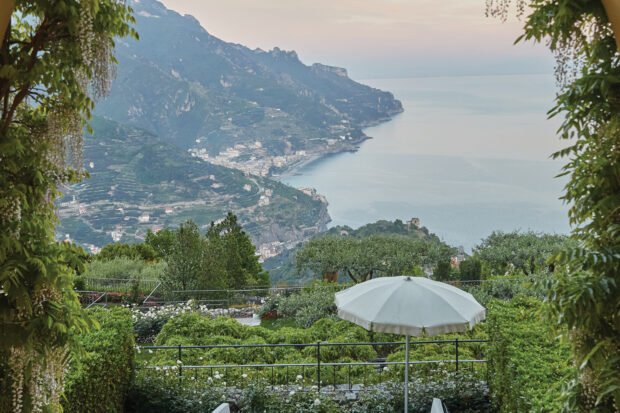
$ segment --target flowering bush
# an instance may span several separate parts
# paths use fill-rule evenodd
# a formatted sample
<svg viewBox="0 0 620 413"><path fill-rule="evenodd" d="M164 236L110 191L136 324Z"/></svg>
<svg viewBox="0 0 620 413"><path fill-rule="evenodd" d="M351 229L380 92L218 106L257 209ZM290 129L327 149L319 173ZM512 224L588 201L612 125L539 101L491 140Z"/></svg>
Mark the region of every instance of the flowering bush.
<svg viewBox="0 0 620 413"><path fill-rule="evenodd" d="M210 413L220 404L223 393L215 389L202 389L198 391L184 384L179 384L176 378L172 380L167 380L161 377L138 376L130 389L125 405L124 413L150 413L155 412L178 413L194 412L199 413Z"/></svg>
<svg viewBox="0 0 620 413"><path fill-rule="evenodd" d="M132 317L134 324L134 333L136 337L136 342L141 343L151 343L155 341L155 337L159 334L163 326L173 317L192 312L197 314L208 315L207 307L204 305L197 305L191 300L186 303L154 307L149 308L146 312L136 308L132 308Z"/></svg>
<svg viewBox="0 0 620 413"><path fill-rule="evenodd" d="M428 413L432 405L433 398L439 398L445 403L449 411L464 413L489 413L495 411L490 401L486 384L475 377L467 374L455 374L447 373L439 377L435 376L430 379L426 376L414 377L410 382L409 403L409 413ZM404 387L402 383L385 383L361 393L358 401L347 411L354 413L372 412L377 413L387 413L403 411L404 403Z"/></svg>
<svg viewBox="0 0 620 413"><path fill-rule="evenodd" d="M317 394L314 392L290 391L286 397L276 393L270 393L265 386L259 385L251 386L244 390L240 404L240 412L297 413L315 412L326 413L334 413L343 411L336 402L325 396Z"/></svg>
<svg viewBox="0 0 620 413"><path fill-rule="evenodd" d="M288 296L278 295L269 298L265 302L257 311L258 315L263 319L275 316L286 318L294 318L298 326L302 328L308 328L317 321L324 318L335 318L336 308L334 304L334 295L337 289L333 288L333 285L316 282L298 292L293 293Z"/></svg>

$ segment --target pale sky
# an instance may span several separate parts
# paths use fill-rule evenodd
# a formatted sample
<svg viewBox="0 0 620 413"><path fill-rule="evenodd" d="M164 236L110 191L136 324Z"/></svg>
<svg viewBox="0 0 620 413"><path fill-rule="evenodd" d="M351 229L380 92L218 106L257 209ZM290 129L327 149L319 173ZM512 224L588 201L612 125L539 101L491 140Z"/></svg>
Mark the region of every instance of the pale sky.
<svg viewBox="0 0 620 413"><path fill-rule="evenodd" d="M530 44L513 45L514 40L521 34L523 23L513 17L507 24L485 16L485 0L203 0L162 0L166 6L182 14L190 14L196 17L208 32L226 41L269 50L276 46L286 50L295 50L305 64L318 62L347 68L354 79L418 76L474 74L553 73L553 59L544 47Z"/></svg>

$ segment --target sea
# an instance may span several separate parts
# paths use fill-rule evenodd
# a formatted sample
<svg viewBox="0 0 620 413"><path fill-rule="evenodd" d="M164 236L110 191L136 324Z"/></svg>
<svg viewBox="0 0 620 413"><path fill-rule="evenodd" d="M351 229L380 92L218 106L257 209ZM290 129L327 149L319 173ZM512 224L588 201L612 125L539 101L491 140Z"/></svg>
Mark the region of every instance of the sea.
<svg viewBox="0 0 620 413"><path fill-rule="evenodd" d="M392 92L403 104L405 110L390 121L365 129L365 133L373 138L362 143L358 151L337 154L309 163L290 176L283 177L282 181L295 187L313 187L329 201L330 226L345 225L355 228L382 219L386 220L419 218L422 225L451 245L461 246L468 252L493 231L529 231L567 234L570 230L567 213L569 207L560 199L567 178L556 178L566 160L552 160L549 156L569 143L558 139L556 133L562 119L548 119L547 113L552 107L557 91L552 73L535 75L426 77L362 80L361 83Z"/></svg>

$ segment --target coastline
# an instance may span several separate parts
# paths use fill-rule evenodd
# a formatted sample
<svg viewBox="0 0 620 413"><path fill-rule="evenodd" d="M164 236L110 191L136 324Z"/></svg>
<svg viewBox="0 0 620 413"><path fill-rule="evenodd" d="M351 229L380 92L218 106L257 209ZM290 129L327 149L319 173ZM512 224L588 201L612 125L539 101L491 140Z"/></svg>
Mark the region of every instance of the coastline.
<svg viewBox="0 0 620 413"><path fill-rule="evenodd" d="M368 140L373 138L367 135L365 138L356 143L354 148L343 148L333 151L323 151L319 153L315 153L307 156L307 157L296 162L287 167L287 169L279 173L268 176L268 178L279 182L284 178L292 176L300 175L299 171L308 165L322 160L328 157L337 155L348 152L355 152L359 149L359 145Z"/></svg>
<svg viewBox="0 0 620 413"><path fill-rule="evenodd" d="M322 160L326 158L348 152L354 153L358 151L361 145L368 140L374 139L374 137L364 134L364 136L350 146L343 146L335 150L326 150L319 153L311 154L305 158L294 163L289 166L284 170L276 174L273 174L267 177L279 182L284 178L292 176L300 175L299 171L308 165ZM385 117L368 121L358 125L362 131L367 128L379 125L393 120L393 116L399 115L404 112L404 108L401 108L401 110L390 113L388 117Z"/></svg>

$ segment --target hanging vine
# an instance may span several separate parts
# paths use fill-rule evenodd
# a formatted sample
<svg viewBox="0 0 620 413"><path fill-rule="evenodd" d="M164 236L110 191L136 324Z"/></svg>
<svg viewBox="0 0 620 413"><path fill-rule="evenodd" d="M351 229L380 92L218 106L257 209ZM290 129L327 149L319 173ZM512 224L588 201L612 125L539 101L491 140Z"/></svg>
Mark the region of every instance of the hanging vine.
<svg viewBox="0 0 620 413"><path fill-rule="evenodd" d="M81 250L74 246L54 241L55 214L54 203L61 185L79 180L86 176L82 164L82 134L96 99L108 94L114 72L113 37L138 36L129 24L135 23L130 8L119 0L18 0L0 48L0 233L0 411L23 412L59 411L64 378L75 333L89 326L73 290L73 269L81 266Z"/></svg>
<svg viewBox="0 0 620 413"><path fill-rule="evenodd" d="M566 411L618 412L620 404L620 59L614 34L603 4L598 0L518 0L517 5L522 14L526 13L524 33L519 39L545 43L556 56L556 76L560 89L550 115L564 117L558 135L569 143L566 148L553 154L554 158L568 159L561 174L568 177L563 198L569 205L569 221L574 228L572 235L579 243L579 247L561 253L555 259L569 270L556 272L556 278L549 283L549 312L568 332L574 348L574 357L579 376L566 387ZM487 13L505 20L511 6L510 0L487 0Z"/></svg>

